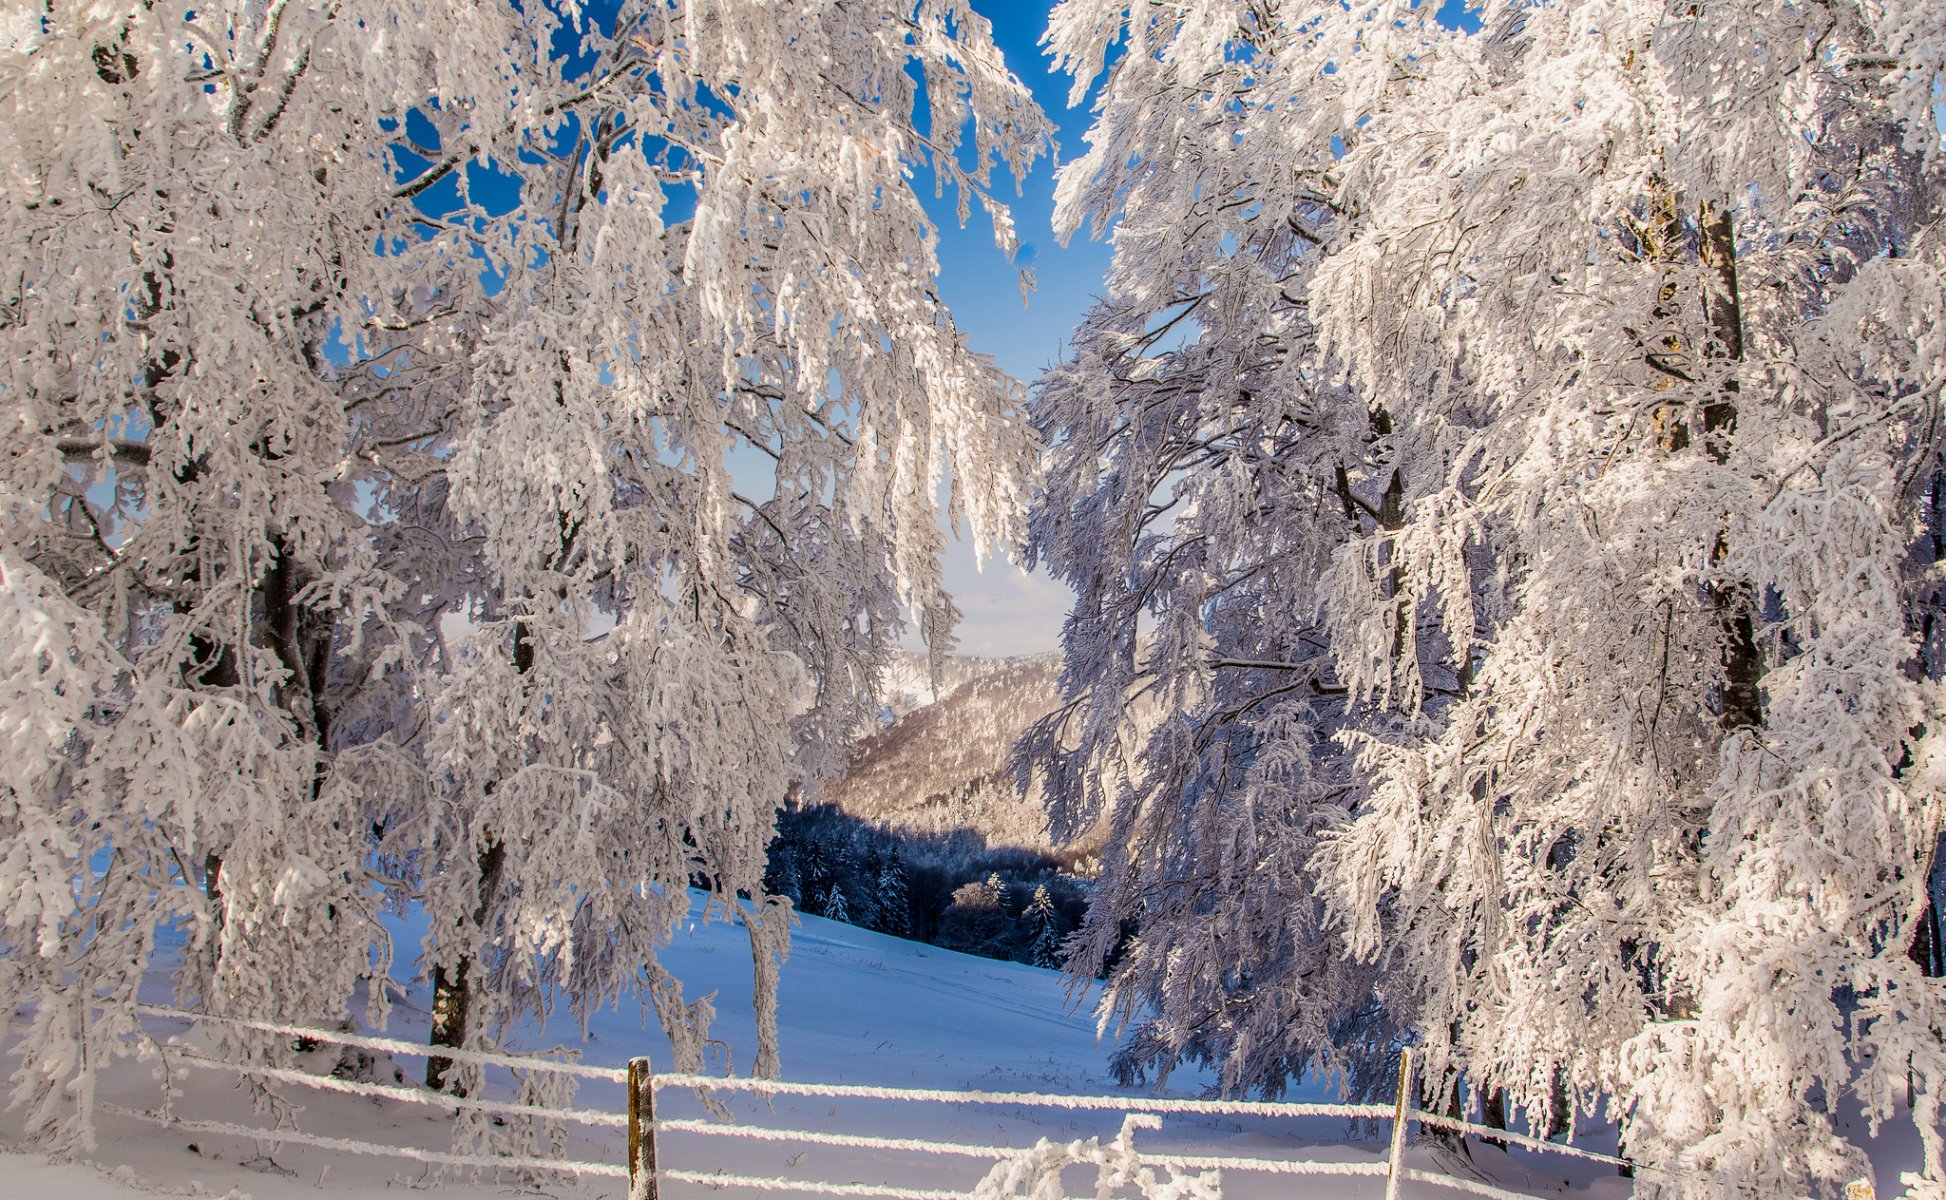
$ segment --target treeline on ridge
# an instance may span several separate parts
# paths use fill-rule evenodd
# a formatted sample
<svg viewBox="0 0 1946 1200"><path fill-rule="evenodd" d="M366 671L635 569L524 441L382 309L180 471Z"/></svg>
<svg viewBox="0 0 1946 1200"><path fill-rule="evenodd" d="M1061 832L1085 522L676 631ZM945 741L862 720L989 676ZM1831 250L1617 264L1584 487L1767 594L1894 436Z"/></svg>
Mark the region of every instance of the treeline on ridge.
<svg viewBox="0 0 1946 1200"><path fill-rule="evenodd" d="M885 830L829 804L788 805L779 815L776 835L769 847L764 885L767 892L789 897L798 911L979 956L1049 967L1062 966L1061 945L1085 914L1088 883L1075 872L1075 858L1008 846L990 846L982 833L968 828L925 834Z"/></svg>

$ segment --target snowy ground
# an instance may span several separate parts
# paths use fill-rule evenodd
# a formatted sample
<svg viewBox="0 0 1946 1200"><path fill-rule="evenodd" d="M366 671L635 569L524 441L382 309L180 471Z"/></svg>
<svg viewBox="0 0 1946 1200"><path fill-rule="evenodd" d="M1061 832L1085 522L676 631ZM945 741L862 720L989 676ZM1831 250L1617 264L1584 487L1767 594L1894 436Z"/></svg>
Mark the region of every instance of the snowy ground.
<svg viewBox="0 0 1946 1200"><path fill-rule="evenodd" d="M807 917L781 977L781 1039L786 1079L902 1087L1115 1094L1089 1015L1071 1010L1055 972L962 955ZM537 1193L515 1177L439 1180L414 1162L159 1127L107 1113L93 1163L50 1164L29 1152L0 1156L0 1199L123 1200L146 1192L278 1200L320 1195L373 1197L433 1186L453 1199ZM1113 1138L1120 1115L1031 1108L780 1098L770 1104L746 1096L730 1102L742 1123L992 1145L1031 1146L1039 1139ZM664 1169L929 1188L968 1189L992 1165L968 1159L664 1133L659 1156ZM1356 1136L1343 1120L1176 1117L1136 1141L1145 1150L1375 1162L1383 1157L1382 1128ZM748 1070L755 1039L749 1004L748 949L740 931L720 923L686 929L664 958L692 997L718 989L716 1030L740 1074ZM296 1122L306 1133L446 1151L451 1114L446 1109L338 1094L306 1093ZM1620 1200L1629 1185L1597 1165L1480 1149L1476 1161L1497 1183L1542 1197L1570 1192L1586 1200ZM634 1010L600 1016L583 1047L583 1062L617 1066L644 1052L666 1070L668 1042ZM1318 1200L1378 1200L1383 1180L1279 1177L1224 1172L1224 1194L1241 1200L1302 1195ZM231 1078L198 1071L182 1081L181 1116L258 1124ZM101 1080L101 1097L136 1111L153 1108L161 1092L149 1065L125 1060ZM570 1158L619 1164L625 1160L620 1131L595 1129L574 1136ZM553 1181L537 1192L565 1198L621 1197L626 1190L618 1180ZM425 993L408 992L387 1033L405 1040L424 1037ZM675 1182L661 1189L666 1200L745 1200L758 1192ZM623 1111L621 1089L593 1082L580 1090L575 1106ZM658 1098L659 1117L701 1117L694 1094L664 1091ZM1410 1165L1443 1170L1457 1165L1423 1144L1409 1151ZM573 1040L572 1029L529 1030L526 1045L537 1048ZM1063 1179L1070 1196L1092 1193L1093 1176L1075 1168ZM1895 1194L1900 1153L1893 1152L1880 1176L1881 1195ZM1406 1200L1449 1200L1446 1189L1408 1183ZM407 1081L423 1074L422 1060L400 1057L394 1064ZM1170 1093L1195 1096L1200 1081L1178 1077ZM18 1140L11 1117L0 1123L0 1138ZM401 946L413 945L414 931L402 929ZM1291 1099L1335 1099L1312 1092Z"/></svg>

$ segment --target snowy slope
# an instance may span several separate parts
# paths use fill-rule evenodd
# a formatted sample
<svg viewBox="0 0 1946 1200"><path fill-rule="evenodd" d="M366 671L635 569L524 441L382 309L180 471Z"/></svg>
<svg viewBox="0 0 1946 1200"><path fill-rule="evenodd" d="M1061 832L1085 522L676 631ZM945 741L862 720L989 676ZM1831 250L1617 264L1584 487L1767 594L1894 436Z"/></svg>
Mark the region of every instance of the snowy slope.
<svg viewBox="0 0 1946 1200"><path fill-rule="evenodd" d="M1067 1012L1055 973L961 955L815 918L805 918L780 979L781 1039L786 1074L793 1079L938 1087L995 1087L1041 1091L1109 1091L1089 1017ZM423 1177L418 1164L285 1145L264 1162L249 1141L157 1129L108 1113L95 1159L105 1170L176 1192L222 1194L233 1188L261 1200L318 1194L375 1195ZM713 1031L738 1073L748 1071L756 1037L750 1005L749 950L738 928L697 922L668 949L663 960L686 984L690 999L714 989L719 1016ZM300 1129L325 1135L446 1150L445 1111L327 1094L301 1094ZM640 1053L669 1069L668 1043L652 1019L634 1008L597 1015L583 1048L583 1061L618 1066ZM0 1175L0 1196L124 1196L127 1192L95 1170L13 1157ZM744 1154L741 1147L670 1138L663 1161L696 1169L785 1167L793 1152ZM200 1072L188 1079L180 1115L257 1124L227 1080ZM102 1084L103 1098L133 1108L151 1107L160 1095L148 1063L117 1063ZM934 1112L893 1115L905 1135L982 1134L986 1114ZM388 1034L417 1041L426 1033L425 993L417 988L398 1005ZM572 1158L620 1163L624 1156L617 1136L600 1131L570 1148ZM832 1102L797 1105L778 1101L779 1117L828 1124ZM578 1095L576 1104L622 1111L619 1089L590 1083ZM578 1040L569 1020L521 1039L532 1049ZM555 1195L614 1196L621 1189L605 1180L550 1188ZM679 1095L665 1099L665 1109L698 1116L701 1107ZM502 1194L501 1188L447 1188L455 1196ZM423 1073L419 1060L396 1063L408 1081ZM420 930L402 924L397 944L412 946ZM17 1118L0 1119L7 1141L18 1139ZM166 1003L166 986L146 998ZM888 1129L873 1117L859 1128Z"/></svg>
<svg viewBox="0 0 1946 1200"><path fill-rule="evenodd" d="M964 685L993 674L1036 663L1058 663L1058 655L1052 654L994 657L953 654L945 656L938 679L932 676L929 655L896 648L878 675L878 684L882 706L891 717L896 718L947 698Z"/></svg>
<svg viewBox="0 0 1946 1200"><path fill-rule="evenodd" d="M1114 1094L1087 1010L1071 1011L1056 973L947 951L806 917L781 980L781 1032L785 1077L795 1080L935 1088ZM429 1181L418 1164L291 1145L259 1146L246 1139L170 1130L107 1114L94 1165L50 1165L34 1154L8 1154L0 1163L0 1199L129 1200L137 1183L168 1193L292 1200L325 1194L371 1200ZM728 1098L744 1123L1011 1146L1115 1134L1119 1116L1017 1107L924 1105L847 1100ZM991 1165L971 1159L745 1141L674 1132L661 1138L661 1164L671 1169L939 1188L970 1188ZM1349 1144L1344 1121L1170 1117L1162 1131L1140 1135L1139 1147L1237 1155L1377 1160L1384 1151L1372 1132ZM755 1038L749 1007L748 952L740 931L720 923L697 924L683 932L664 959L694 997L716 988L717 1035L738 1072L748 1069ZM323 1093L299 1095L298 1127L328 1136L446 1149L448 1114L442 1109ZM583 1061L611 1066L646 1052L662 1070L670 1063L666 1039L634 1011L601 1013L583 1045ZM229 1079L198 1072L185 1080L179 1115L255 1123ZM1504 1183L1544 1196L1565 1190L1546 1162L1483 1151L1479 1158ZM103 1097L137 1109L154 1104L159 1091L147 1064L123 1061L105 1074ZM1304 1179L1302 1193L1317 1200L1377 1200L1381 1180ZM1224 1194L1243 1200L1290 1196L1295 1179L1226 1173ZM620 1163L624 1153L618 1131L602 1130L574 1138L568 1153L576 1159ZM1571 1170L1577 1196L1613 1200L1628 1193L1626 1183L1591 1168ZM620 1197L619 1181L594 1179L577 1184L551 1179L543 1191L559 1197ZM424 1036L424 996L408 994L389 1032L403 1039ZM437 1194L466 1200L510 1194L517 1180L446 1183ZM669 1183L661 1194L669 1200L755 1197L746 1189ZM664 1091L658 1101L664 1119L703 1115L694 1094ZM618 1088L589 1084L576 1105L622 1111ZM573 1029L525 1030L530 1049L576 1040ZM1092 1178L1075 1169L1064 1180L1070 1195L1091 1193ZM408 1081L422 1072L421 1061L401 1058L396 1065ZM1177 1077L1172 1093L1194 1096L1200 1081ZM1440 1196L1444 1190L1409 1184L1406 1198ZM1413 1148L1413 1165L1438 1166L1427 1147ZM12 1122L0 1125L10 1143L19 1133ZM418 932L405 926L402 945Z"/></svg>
<svg viewBox="0 0 1946 1200"><path fill-rule="evenodd" d="M987 845L1049 850L1047 803L1038 783L1022 796L1009 766L1013 746L1029 726L1059 705L1059 660L1051 655L993 662L983 673L958 683L949 694L904 714L886 728L858 742L844 774L826 785L818 798L876 826L924 836L971 829L982 835Z"/></svg>

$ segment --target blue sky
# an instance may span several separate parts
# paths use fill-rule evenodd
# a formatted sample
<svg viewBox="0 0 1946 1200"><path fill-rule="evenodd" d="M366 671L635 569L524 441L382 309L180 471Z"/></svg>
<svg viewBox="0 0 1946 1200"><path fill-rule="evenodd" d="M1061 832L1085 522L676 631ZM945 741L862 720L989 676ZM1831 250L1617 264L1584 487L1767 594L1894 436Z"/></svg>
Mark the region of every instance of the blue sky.
<svg viewBox="0 0 1946 1200"><path fill-rule="evenodd" d="M1025 384L1064 356L1067 337L1100 290L1112 257L1107 247L1080 234L1063 248L1052 231L1054 164L1042 158L1014 196L1012 181L997 180L996 192L1010 203L1021 245L1020 260L1033 265L1038 286L1023 306L1014 270L994 246L991 226L977 210L964 229L957 227L950 197L931 206L941 229L941 294L974 349L990 356ZM951 545L946 566L947 584L964 614L957 648L969 654L1006 655L1054 650L1073 594L1044 574L1030 576L1004 560L989 559L984 572L976 570L971 546L962 540ZM1011 69L1033 90L1036 99L1058 128L1060 162L1080 156L1090 115L1087 105L1067 108L1068 76L1052 73L1038 43L1046 26L1050 3L974 0L974 8L993 22L996 39ZM931 186L920 180L923 195Z"/></svg>
<svg viewBox="0 0 1946 1200"><path fill-rule="evenodd" d="M1043 157L1025 180L1014 181L1002 170L994 179L994 195L1011 206L1020 247L1015 262L1032 265L1039 285L1023 305L1017 271L994 244L992 225L976 204L965 228L958 226L955 195L931 199L932 181L921 171L914 183L940 231L940 293L975 350L990 356L1025 385L1064 356L1066 340L1101 286L1111 259L1107 246L1079 237L1067 248L1058 244L1051 227L1055 162ZM955 539L949 544L945 581L965 615L959 630L958 649L969 654L1000 656L1053 650L1073 594L1044 574L1028 576L1003 555L989 556L984 571L977 568L971 543ZM1058 126L1059 155L1062 162L1079 155L1088 123L1088 107L1067 108L1069 77L1052 75L1039 45L1053 1L974 0L974 8L993 23L995 36L1010 68L1031 88L1038 103ZM518 202L513 182L484 166L468 167L472 193L492 206L501 196L508 207ZM459 180L457 174L426 192L423 203L437 211L459 204ZM430 164L400 150L402 182ZM421 118L412 132L423 145L437 145L437 133ZM327 351L340 361L353 355L352 347L338 341ZM597 20L612 8L599 3L593 6ZM767 485L752 479L748 485L763 494ZM907 646L918 648L916 633L907 633Z"/></svg>
<svg viewBox="0 0 1946 1200"><path fill-rule="evenodd" d="M1026 385L1064 356L1067 338L1102 287L1110 265L1110 248L1080 232L1066 248L1058 245L1051 227L1055 163L1040 160L1011 204L1023 255L1034 266L1039 286L1023 308L1013 272L993 245L991 226L977 214L963 230L956 227L950 200L931 206L941 232L941 294L974 348L989 355ZM1053 650L1073 598L1071 591L1042 573L1030 576L1005 561L989 561L985 572L976 571L971 546L956 541L948 553L946 583L965 615L959 630L959 650L976 655L1007 655ZM1012 71L1031 87L1038 103L1059 128L1059 162L1080 157L1091 115L1091 98L1072 110L1066 105L1071 78L1053 72L1038 43L1046 27L1052 0L972 0L973 7L992 22L996 39ZM1480 21L1463 0L1441 0L1436 19L1448 27L1477 32Z"/></svg>

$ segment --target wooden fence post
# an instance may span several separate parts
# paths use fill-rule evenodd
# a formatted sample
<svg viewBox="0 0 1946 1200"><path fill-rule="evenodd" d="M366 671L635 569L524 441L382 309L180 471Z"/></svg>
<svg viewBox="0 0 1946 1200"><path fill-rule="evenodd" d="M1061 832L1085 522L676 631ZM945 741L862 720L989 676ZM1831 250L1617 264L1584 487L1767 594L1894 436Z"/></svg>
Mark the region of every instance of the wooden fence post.
<svg viewBox="0 0 1946 1200"><path fill-rule="evenodd" d="M1409 1048L1401 1049L1398 1087L1389 1154L1385 1200L1399 1200L1403 1171L1403 1159L1408 1115L1411 1110L1412 1053Z"/></svg>
<svg viewBox="0 0 1946 1200"><path fill-rule="evenodd" d="M628 1064L628 1167L631 1200L658 1200L654 1119L653 1081L650 1060L646 1057L633 1057Z"/></svg>

